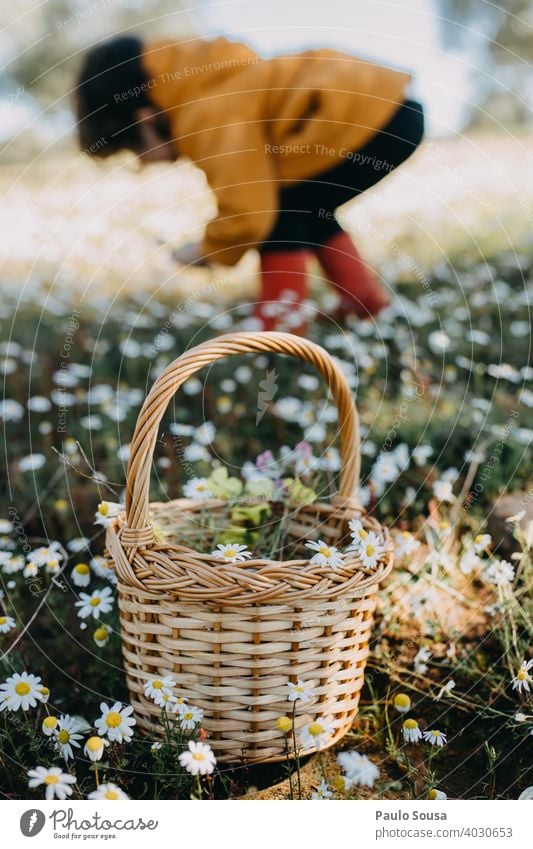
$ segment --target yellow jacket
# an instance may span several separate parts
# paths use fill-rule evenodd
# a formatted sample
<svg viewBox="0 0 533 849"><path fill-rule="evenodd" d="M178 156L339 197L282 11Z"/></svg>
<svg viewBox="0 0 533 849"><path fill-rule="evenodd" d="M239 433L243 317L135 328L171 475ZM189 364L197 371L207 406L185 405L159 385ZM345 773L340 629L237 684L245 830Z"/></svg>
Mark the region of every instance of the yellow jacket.
<svg viewBox="0 0 533 849"><path fill-rule="evenodd" d="M307 51L296 55L262 59L246 45L220 37L212 40L194 39L189 41L146 43L142 58L150 99L168 118L178 155L188 156L205 174L218 202L218 216L208 224L203 247L206 255L217 262L233 266L247 250L268 238L279 211L278 194L280 188L328 170L363 145L388 122L403 101L410 75L329 49Z"/></svg>

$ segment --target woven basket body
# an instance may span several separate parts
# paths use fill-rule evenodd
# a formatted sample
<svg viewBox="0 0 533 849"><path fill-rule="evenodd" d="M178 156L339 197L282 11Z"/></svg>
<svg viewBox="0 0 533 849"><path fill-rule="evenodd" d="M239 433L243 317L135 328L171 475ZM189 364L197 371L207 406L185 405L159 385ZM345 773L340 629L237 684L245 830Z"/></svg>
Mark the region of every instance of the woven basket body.
<svg viewBox="0 0 533 849"><path fill-rule="evenodd" d="M142 693L145 681L170 675L176 682L175 694L204 711L203 725L219 761L265 761L285 758L285 740L274 724L279 716L290 713L287 683L302 680L313 693L309 703L297 702L296 728L323 718L334 727L329 744L336 742L350 727L357 712L360 691L362 687L378 584L392 568L392 545L388 533L375 520L363 517L355 496L359 472L359 444L357 414L344 375L323 349L304 339L281 333L234 333L193 348L169 366L156 381L141 410L131 447L127 479L126 518L115 522L107 529L107 554L117 573L124 663L132 703L139 728L155 736L160 733L160 709ZM250 560L244 563L224 563L209 554L213 542L207 538L199 551L171 542L155 542L152 523L164 528L167 517L191 527L200 511L209 510L214 518L226 507L221 501L200 502L187 499L149 505L148 498L150 469L159 425L166 406L180 385L203 366L229 354L272 351L299 357L315 365L325 378L338 407L342 465L339 493L332 500L303 507L291 514L286 533L298 558L290 561ZM304 541L320 538L331 545L345 545L350 541L348 521L359 517L366 528L382 535L385 553L377 568L367 569L354 554L337 569L310 564Z"/></svg>

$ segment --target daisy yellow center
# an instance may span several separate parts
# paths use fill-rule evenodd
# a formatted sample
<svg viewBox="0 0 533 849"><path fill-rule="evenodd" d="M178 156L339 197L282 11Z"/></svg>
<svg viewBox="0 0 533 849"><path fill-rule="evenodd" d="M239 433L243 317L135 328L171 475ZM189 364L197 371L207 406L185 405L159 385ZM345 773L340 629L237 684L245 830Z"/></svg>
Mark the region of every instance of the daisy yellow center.
<svg viewBox="0 0 533 849"><path fill-rule="evenodd" d="M47 716L43 721L43 726L49 729L52 729L56 727L58 721L56 717L52 716Z"/></svg>
<svg viewBox="0 0 533 849"><path fill-rule="evenodd" d="M235 549L227 549L226 552L226 556L228 557L232 557L236 556L237 553Z"/></svg>
<svg viewBox="0 0 533 849"><path fill-rule="evenodd" d="M202 492L207 490L207 487L203 484L198 484L196 488L198 490L196 491Z"/></svg>
<svg viewBox="0 0 533 849"><path fill-rule="evenodd" d="M442 735L440 731L436 730L433 730L429 733L431 733L431 735L437 738L440 738Z"/></svg>
<svg viewBox="0 0 533 849"><path fill-rule="evenodd" d="M323 732L324 734L324 729L322 725L319 723L313 723L309 726L308 730L311 735L315 737L320 736Z"/></svg>
<svg viewBox="0 0 533 849"><path fill-rule="evenodd" d="M401 534L404 539L409 539L411 535L408 531L405 531Z"/></svg>
<svg viewBox="0 0 533 849"><path fill-rule="evenodd" d="M50 693L50 691L48 687L43 687L38 691L40 692L42 696L48 696Z"/></svg>
<svg viewBox="0 0 533 849"><path fill-rule="evenodd" d="M404 723L404 728L411 730L413 730L417 728L417 724L416 720L412 719L406 719Z"/></svg>
<svg viewBox="0 0 533 849"><path fill-rule="evenodd" d="M86 744L86 748L90 751L95 752L100 751L104 744L101 738L93 736L88 739Z"/></svg>
<svg viewBox="0 0 533 849"><path fill-rule="evenodd" d="M108 727L115 728L119 727L121 725L122 719L121 715L115 711L110 711L106 716L105 720Z"/></svg>
<svg viewBox="0 0 533 849"><path fill-rule="evenodd" d="M437 796L437 791L434 789L433 789L429 791L428 798L431 800L435 800Z"/></svg>
<svg viewBox="0 0 533 849"><path fill-rule="evenodd" d="M101 598L97 596L90 599L89 604L94 607L97 607L101 602Z"/></svg>
<svg viewBox="0 0 533 849"><path fill-rule="evenodd" d="M304 691L304 687L300 685L301 686L296 686L294 687L295 691L299 693L303 693Z"/></svg>
<svg viewBox="0 0 533 849"><path fill-rule="evenodd" d="M407 694L399 693L394 699L395 705L402 707L408 707L411 702L410 698Z"/></svg>
<svg viewBox="0 0 533 849"><path fill-rule="evenodd" d="M184 720L190 720L194 717L193 716L192 712L186 712L183 717Z"/></svg>
<svg viewBox="0 0 533 849"><path fill-rule="evenodd" d="M52 569L53 568L57 568L59 564L57 559L52 559L48 561L48 567Z"/></svg>
<svg viewBox="0 0 533 849"><path fill-rule="evenodd" d="M98 506L98 512L104 517L108 515L109 511L109 505L105 502L101 502Z"/></svg>
<svg viewBox="0 0 533 849"><path fill-rule="evenodd" d="M107 630L104 628L98 628L94 633L94 635L95 639L100 640L104 640L107 638L108 634Z"/></svg>
<svg viewBox="0 0 533 849"><path fill-rule="evenodd" d="M89 574L90 570L88 565L84 563L79 563L74 567L74 571L79 574L84 575Z"/></svg>
<svg viewBox="0 0 533 849"><path fill-rule="evenodd" d="M200 752L197 752L192 755L193 759L197 761L201 761L205 760L206 757L205 754L204 754Z"/></svg>
<svg viewBox="0 0 533 849"><path fill-rule="evenodd" d="M331 557L331 550L328 546L323 546L319 549L319 553L323 555L323 556L327 558Z"/></svg>
<svg viewBox="0 0 533 849"><path fill-rule="evenodd" d="M162 681L160 680L155 680L154 682L153 680L152 687L155 689L162 689L163 685Z"/></svg>
<svg viewBox="0 0 533 849"><path fill-rule="evenodd" d="M519 680L524 680L528 677L527 672L525 669L520 669L517 674L518 681Z"/></svg>
<svg viewBox="0 0 533 849"><path fill-rule="evenodd" d="M59 779L57 775L55 774L48 774L44 779L44 783L48 785L54 785L58 783Z"/></svg>
<svg viewBox="0 0 533 849"><path fill-rule="evenodd" d="M0 625L5 625L7 622L7 617L3 616L0 616Z"/></svg>
<svg viewBox="0 0 533 849"><path fill-rule="evenodd" d="M443 521L439 523L439 526L441 530L445 530L449 529L450 525L449 522Z"/></svg>
<svg viewBox="0 0 533 849"><path fill-rule="evenodd" d="M366 554L368 557L372 557L374 555L375 551L375 546L371 545L366 546Z"/></svg>
<svg viewBox="0 0 533 849"><path fill-rule="evenodd" d="M108 790L105 794L105 799L112 800L117 800L118 796L117 792L112 790Z"/></svg>
<svg viewBox="0 0 533 849"><path fill-rule="evenodd" d="M59 743L65 745L70 741L70 734L66 729L62 729L58 734L58 738L57 738Z"/></svg>
<svg viewBox="0 0 533 849"><path fill-rule="evenodd" d="M24 696L29 694L31 687L25 682L23 681L16 684L15 688L15 692L20 696Z"/></svg>
<svg viewBox="0 0 533 849"><path fill-rule="evenodd" d="M362 529L361 528L358 532L359 537L364 540L368 536L368 532L366 530Z"/></svg>
<svg viewBox="0 0 533 849"><path fill-rule="evenodd" d="M476 535L475 540L476 543L480 543L485 540L484 539L483 535Z"/></svg>

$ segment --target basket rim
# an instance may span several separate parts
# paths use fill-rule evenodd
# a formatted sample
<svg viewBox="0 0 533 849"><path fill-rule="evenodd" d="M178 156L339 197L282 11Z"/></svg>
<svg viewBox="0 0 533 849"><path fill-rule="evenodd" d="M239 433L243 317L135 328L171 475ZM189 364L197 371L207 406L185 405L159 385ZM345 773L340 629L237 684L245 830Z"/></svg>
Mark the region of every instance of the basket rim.
<svg viewBox="0 0 533 849"><path fill-rule="evenodd" d="M343 510L344 519L357 518L382 535L384 555L375 568L366 567L356 554L346 556L342 565L336 568L310 563L311 557L288 560L257 558L235 563L226 561L190 547L166 541L156 542L151 524L141 529L130 529L126 524L125 514L121 514L109 524L106 535L106 554L121 583L149 593L161 593L186 600L211 601L226 601L232 604L290 602L312 597L335 599L351 592L358 593L379 583L389 574L393 566L394 546L389 530L375 519L359 511ZM165 502L154 502L153 506L179 504L181 508L204 506L208 502L181 498ZM331 518L339 514L329 502L314 502L313 506L331 508ZM209 500L210 505L227 503L219 500Z"/></svg>

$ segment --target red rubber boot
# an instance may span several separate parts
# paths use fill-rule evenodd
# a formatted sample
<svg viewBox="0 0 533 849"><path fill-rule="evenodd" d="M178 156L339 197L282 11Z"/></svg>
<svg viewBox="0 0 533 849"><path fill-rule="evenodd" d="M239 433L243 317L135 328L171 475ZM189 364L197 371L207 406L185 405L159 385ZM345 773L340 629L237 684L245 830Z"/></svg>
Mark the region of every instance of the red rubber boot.
<svg viewBox="0 0 533 849"><path fill-rule="evenodd" d="M324 245L316 249L316 255L328 279L342 300L339 310L340 315L354 314L361 318L370 318L376 315L390 303L385 291L374 273L363 260L349 235L343 231L336 234Z"/></svg>
<svg viewBox="0 0 533 849"><path fill-rule="evenodd" d="M307 264L309 252L305 250L290 251L269 251L261 254L261 288L254 315L261 320L264 330L272 330L285 331L303 335L307 327L302 306L307 294L308 285Z"/></svg>

